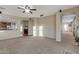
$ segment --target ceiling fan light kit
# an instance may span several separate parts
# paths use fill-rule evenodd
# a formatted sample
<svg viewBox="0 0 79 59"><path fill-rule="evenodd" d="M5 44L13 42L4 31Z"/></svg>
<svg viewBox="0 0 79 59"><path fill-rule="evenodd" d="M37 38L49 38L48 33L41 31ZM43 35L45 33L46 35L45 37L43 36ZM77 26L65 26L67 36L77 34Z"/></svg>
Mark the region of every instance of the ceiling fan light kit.
<svg viewBox="0 0 79 59"><path fill-rule="evenodd" d="M24 11L28 13L31 11L28 9L26 10Z"/></svg>

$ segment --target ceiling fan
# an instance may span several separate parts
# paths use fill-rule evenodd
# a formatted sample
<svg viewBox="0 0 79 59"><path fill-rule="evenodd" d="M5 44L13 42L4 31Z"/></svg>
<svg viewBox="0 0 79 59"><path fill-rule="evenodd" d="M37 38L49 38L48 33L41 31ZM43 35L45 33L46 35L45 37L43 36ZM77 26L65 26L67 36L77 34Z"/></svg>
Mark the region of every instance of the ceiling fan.
<svg viewBox="0 0 79 59"><path fill-rule="evenodd" d="M23 9L24 10L23 13L27 13L25 12L30 13L32 14L34 10L35 11L38 9L31 9L31 7L27 5L22 6L24 7L20 6L16 7L19 9Z"/></svg>

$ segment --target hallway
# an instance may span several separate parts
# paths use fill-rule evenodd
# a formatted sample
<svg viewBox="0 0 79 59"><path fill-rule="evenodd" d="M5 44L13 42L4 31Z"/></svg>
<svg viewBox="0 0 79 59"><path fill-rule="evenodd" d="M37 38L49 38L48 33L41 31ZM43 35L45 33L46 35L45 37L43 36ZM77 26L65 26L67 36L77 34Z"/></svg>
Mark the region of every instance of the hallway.
<svg viewBox="0 0 79 59"><path fill-rule="evenodd" d="M66 32L62 34L62 44L67 50L72 51L76 53L79 53L78 49L79 51L79 47L75 45L75 39L72 32ZM65 43L65 44L64 45L64 43Z"/></svg>
<svg viewBox="0 0 79 59"><path fill-rule="evenodd" d="M75 40L75 39L72 32L64 32L66 33L62 33L62 40L65 44L66 43L70 45L73 45Z"/></svg>

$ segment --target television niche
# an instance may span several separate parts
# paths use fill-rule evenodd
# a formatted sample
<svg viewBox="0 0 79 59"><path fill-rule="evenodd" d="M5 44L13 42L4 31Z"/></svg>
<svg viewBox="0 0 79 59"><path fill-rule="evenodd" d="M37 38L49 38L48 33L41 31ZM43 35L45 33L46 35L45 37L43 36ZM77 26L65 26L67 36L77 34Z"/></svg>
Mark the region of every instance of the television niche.
<svg viewBox="0 0 79 59"><path fill-rule="evenodd" d="M0 21L0 30L15 30L16 28L16 23L12 22L10 22Z"/></svg>

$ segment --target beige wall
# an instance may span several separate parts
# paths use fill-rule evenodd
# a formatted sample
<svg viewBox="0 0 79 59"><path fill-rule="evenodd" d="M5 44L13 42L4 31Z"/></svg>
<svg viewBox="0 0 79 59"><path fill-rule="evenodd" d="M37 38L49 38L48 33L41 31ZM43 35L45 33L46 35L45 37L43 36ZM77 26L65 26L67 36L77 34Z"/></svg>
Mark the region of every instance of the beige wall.
<svg viewBox="0 0 79 59"><path fill-rule="evenodd" d="M36 31L38 37L39 36L41 35L38 33L42 32L43 36L46 37L51 38L55 38L56 36L56 24L55 15L50 15L52 16L42 17L38 18L34 20L34 26L36 26L37 31L36 29L37 33ZM42 29L38 29L41 27L42 27Z"/></svg>

